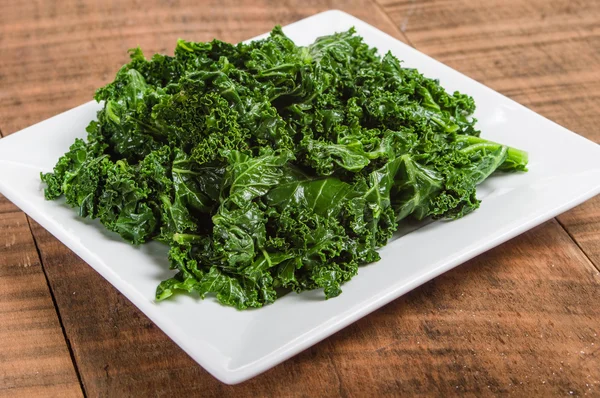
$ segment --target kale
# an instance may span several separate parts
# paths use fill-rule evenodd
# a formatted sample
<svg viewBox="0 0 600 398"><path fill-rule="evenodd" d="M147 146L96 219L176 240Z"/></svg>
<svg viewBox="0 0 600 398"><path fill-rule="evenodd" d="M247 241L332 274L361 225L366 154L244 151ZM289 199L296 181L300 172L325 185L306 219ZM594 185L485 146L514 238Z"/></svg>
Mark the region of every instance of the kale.
<svg viewBox="0 0 600 398"><path fill-rule="evenodd" d="M202 297L212 293L221 303L239 308L260 307L276 300L283 292L322 288L327 299L341 294L341 285L357 274L359 266L379 259L377 249L385 245L404 219L457 219L477 209L476 186L496 171L526 171L527 153L481 138L472 115L476 107L472 98L462 93L447 93L436 80L425 77L414 69L404 68L391 52L381 57L352 30L320 38L307 47L296 46L277 26L268 38L247 44L233 45L216 40L206 44L179 40L173 56L156 55L147 60L140 49L131 50L131 61L120 69L114 81L96 92L95 99L104 103L95 120L89 123L87 140L76 140L51 173L42 174L47 200L64 196L67 204L77 209L80 216L94 219L135 245L156 239L169 245L169 265L177 274L158 285L156 296L160 301L180 292L194 292Z"/></svg>

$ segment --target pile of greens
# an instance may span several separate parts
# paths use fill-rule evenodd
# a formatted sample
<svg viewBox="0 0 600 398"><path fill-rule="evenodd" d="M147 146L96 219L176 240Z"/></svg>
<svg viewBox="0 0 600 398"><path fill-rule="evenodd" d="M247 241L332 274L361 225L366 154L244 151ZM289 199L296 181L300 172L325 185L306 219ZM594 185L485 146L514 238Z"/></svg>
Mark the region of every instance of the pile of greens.
<svg viewBox="0 0 600 398"><path fill-rule="evenodd" d="M381 57L352 30L320 38L308 47L298 47L277 26L266 39L236 46L217 40L207 43L178 41L174 56L156 55L147 61L139 48L131 51L131 61L120 69L114 81L96 92L95 99L105 103L87 129L87 141L77 139L51 172L42 175L47 200L62 197L82 216L97 220L135 245L154 239L168 244L170 267L178 273L158 286L156 296L159 301L181 291L215 295L220 302L241 309L269 304L284 292L322 288L327 299L341 294L341 284L356 275L360 265L379 260L377 249L385 245L404 218L456 219L478 208L475 187L495 171L526 171L527 153L480 138L471 115L476 107L471 97L457 92L449 94L436 81L422 76L417 70L405 68L390 52Z"/></svg>

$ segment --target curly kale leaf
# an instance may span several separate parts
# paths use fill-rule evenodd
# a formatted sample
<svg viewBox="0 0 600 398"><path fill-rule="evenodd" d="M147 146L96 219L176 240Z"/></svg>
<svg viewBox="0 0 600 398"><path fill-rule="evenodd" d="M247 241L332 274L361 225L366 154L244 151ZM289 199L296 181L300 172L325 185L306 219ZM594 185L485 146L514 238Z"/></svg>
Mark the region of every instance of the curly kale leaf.
<svg viewBox="0 0 600 398"><path fill-rule="evenodd" d="M223 304L242 309L270 304L287 291L323 290L326 299L340 295L343 284L358 274L359 266L379 259L378 249L387 243L399 224L408 219L442 218L455 220L478 208L477 185L496 172L527 171L527 153L480 137L473 114L476 102L466 94L446 91L439 82L403 65L391 52L381 57L353 30L319 38L309 46L298 46L277 26L268 38L237 46L217 40L205 43L178 40L173 56L156 54L147 60L139 48L130 51L130 62L120 68L113 82L97 90L95 98L104 105L87 129L87 140L76 140L50 173L41 174L47 200L62 198L83 217L98 219L104 226L135 245L155 239L170 246L168 262L175 275L159 284L155 298L161 301L183 291L203 298L211 295Z"/></svg>

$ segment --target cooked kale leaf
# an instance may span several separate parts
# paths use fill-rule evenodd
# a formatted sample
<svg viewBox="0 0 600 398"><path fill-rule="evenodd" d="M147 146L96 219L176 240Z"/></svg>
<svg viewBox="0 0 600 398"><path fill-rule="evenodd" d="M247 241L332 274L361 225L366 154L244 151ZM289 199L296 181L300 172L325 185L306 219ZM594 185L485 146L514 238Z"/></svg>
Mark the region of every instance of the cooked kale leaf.
<svg viewBox="0 0 600 398"><path fill-rule="evenodd" d="M327 299L341 294L341 285L357 274L359 265L379 260L377 249L385 245L404 218L456 219L478 208L476 186L496 171L526 171L527 153L481 138L475 124L473 99L465 94L446 92L438 82L402 65L390 52L381 57L352 30L320 38L307 47L296 46L277 26L268 38L247 44L234 45L215 40L206 44L179 40L173 56L156 55L147 60L139 48L131 51L131 61L120 69L114 81L96 92L95 99L103 104L96 120L89 123L87 140L76 140L51 173L42 174L47 200L63 197L81 216L96 219L134 245L157 239L169 245L169 265L176 273L157 287L156 298L161 301L179 292L193 292L203 297L212 293L221 303L242 309L269 304L287 290L323 289Z"/></svg>

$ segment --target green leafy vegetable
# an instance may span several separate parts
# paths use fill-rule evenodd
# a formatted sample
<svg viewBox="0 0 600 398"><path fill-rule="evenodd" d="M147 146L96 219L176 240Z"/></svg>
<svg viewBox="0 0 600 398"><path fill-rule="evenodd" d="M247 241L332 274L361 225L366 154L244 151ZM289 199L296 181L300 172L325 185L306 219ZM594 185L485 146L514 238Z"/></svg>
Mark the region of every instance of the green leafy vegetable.
<svg viewBox="0 0 600 398"><path fill-rule="evenodd" d="M247 44L233 45L216 40L206 43L178 41L174 56L156 55L147 60L140 49L131 50L131 61L120 69L114 81L96 92L95 99L104 102L96 120L89 123L87 140L76 140L51 173L42 174L47 200L62 197L84 217L97 218L108 228L135 245L156 239L170 245L169 264L175 275L158 286L156 296L159 301L181 292L215 296L221 303L241 309L269 304L287 290L323 289L327 298L339 296L342 284L357 274L360 265L380 259L376 250L386 244L398 226L405 218L460 218L479 207L475 187L496 171L526 171L527 153L481 138L475 126L473 98L460 93L447 93L437 82L403 66L390 52L381 57L352 30L320 38L308 47L298 47L277 26L268 38Z"/></svg>

